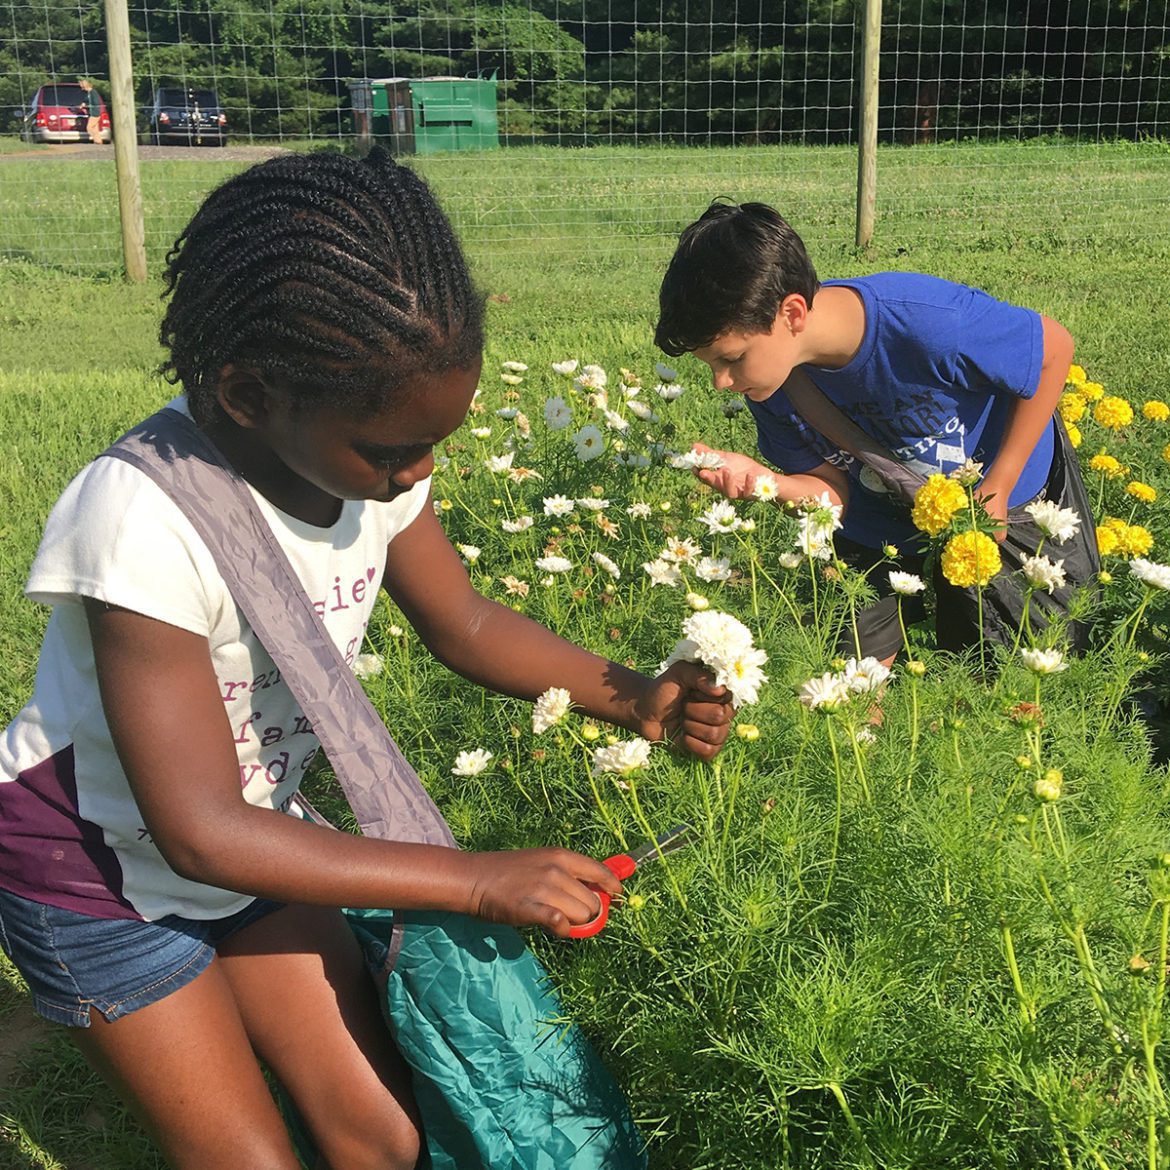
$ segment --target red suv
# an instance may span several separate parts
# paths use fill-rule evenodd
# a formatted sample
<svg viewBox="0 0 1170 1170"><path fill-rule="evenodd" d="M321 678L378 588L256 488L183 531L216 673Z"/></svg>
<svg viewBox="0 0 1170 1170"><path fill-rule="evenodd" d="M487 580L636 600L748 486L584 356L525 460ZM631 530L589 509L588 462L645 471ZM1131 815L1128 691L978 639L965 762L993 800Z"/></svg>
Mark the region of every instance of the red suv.
<svg viewBox="0 0 1170 1170"><path fill-rule="evenodd" d="M88 94L79 84L71 83L44 84L37 90L30 107L24 111L21 136L28 141L45 143L88 142L87 126ZM112 137L110 119L105 103L94 88L88 91L89 101L96 99L100 107L99 124L102 143L109 143Z"/></svg>

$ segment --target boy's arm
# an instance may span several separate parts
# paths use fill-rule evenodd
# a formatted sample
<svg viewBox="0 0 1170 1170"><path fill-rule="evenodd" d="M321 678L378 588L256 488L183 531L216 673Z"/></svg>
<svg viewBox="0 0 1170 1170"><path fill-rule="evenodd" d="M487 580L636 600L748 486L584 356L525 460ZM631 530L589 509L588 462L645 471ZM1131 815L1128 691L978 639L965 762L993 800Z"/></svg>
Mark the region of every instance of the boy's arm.
<svg viewBox="0 0 1170 1170"><path fill-rule="evenodd" d="M568 642L545 627L479 594L471 585L463 565L429 506L390 543L383 585L430 650L452 670L492 690L531 700L553 686L569 689L575 707L586 714L636 732L651 741L671 740L701 758L713 758L727 737L732 712L725 689L717 686L696 663L678 662L653 680Z"/></svg>
<svg viewBox="0 0 1170 1170"><path fill-rule="evenodd" d="M808 471L793 475L780 474L748 456L734 452L719 450L714 452L723 458L725 465L716 469L696 469L697 477L729 499L742 499L753 498L756 480L762 476L771 477L777 484L776 503L783 506L811 496L818 497L823 493L828 493L832 504L846 506L848 501L848 477L845 472L827 463L822 463ZM701 443L695 442L692 449L702 452L715 450Z"/></svg>
<svg viewBox="0 0 1170 1170"><path fill-rule="evenodd" d="M1038 386L1032 397L1014 402L999 451L986 473L978 491L990 516L1001 523L995 539L1001 541L1005 538L1009 499L1026 464L1053 415L1064 388L1074 349L1073 339L1066 329L1053 319L1042 315L1043 339L1043 360Z"/></svg>

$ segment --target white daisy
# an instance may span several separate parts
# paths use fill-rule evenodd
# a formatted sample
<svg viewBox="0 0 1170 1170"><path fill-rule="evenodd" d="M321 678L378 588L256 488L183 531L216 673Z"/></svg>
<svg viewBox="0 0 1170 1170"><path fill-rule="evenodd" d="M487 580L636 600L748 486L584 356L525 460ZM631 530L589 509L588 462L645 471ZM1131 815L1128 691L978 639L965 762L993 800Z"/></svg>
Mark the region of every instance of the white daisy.
<svg viewBox="0 0 1170 1170"><path fill-rule="evenodd" d="M524 363L517 361L513 361L509 360L502 363L502 368L505 372L522 374L528 371L528 366Z"/></svg>
<svg viewBox="0 0 1170 1170"><path fill-rule="evenodd" d="M678 399L684 392L684 387L680 384L676 382L667 383L661 382L653 388L657 394L665 401L673 401Z"/></svg>
<svg viewBox="0 0 1170 1170"><path fill-rule="evenodd" d="M888 573L890 584L895 593L905 596L912 596L926 589L925 582L918 575L895 570Z"/></svg>
<svg viewBox="0 0 1170 1170"><path fill-rule="evenodd" d="M651 578L652 585L662 585L670 587L676 587L680 585L682 580L681 573L677 566L667 561L660 559L643 563L642 567Z"/></svg>
<svg viewBox="0 0 1170 1170"><path fill-rule="evenodd" d="M603 433L593 424L586 424L574 435L574 445L578 459L582 462L588 462L604 454L605 444Z"/></svg>
<svg viewBox="0 0 1170 1170"><path fill-rule="evenodd" d="M1075 510L1064 508L1052 501L1043 499L1026 504L1025 510L1045 535L1059 543L1062 543L1078 533L1082 518Z"/></svg>
<svg viewBox="0 0 1170 1170"><path fill-rule="evenodd" d="M656 362L655 367L655 372L660 381L664 383L672 383L677 381L678 376L677 371L661 362Z"/></svg>
<svg viewBox="0 0 1170 1170"><path fill-rule="evenodd" d="M568 689L557 687L551 687L539 696L534 704L532 718L533 732L538 735L561 722L568 713L571 706L571 696Z"/></svg>
<svg viewBox="0 0 1170 1170"><path fill-rule="evenodd" d="M544 416L546 424L550 429L555 431L563 429L572 422L572 413L565 400L557 395L546 400L544 407Z"/></svg>
<svg viewBox="0 0 1170 1170"><path fill-rule="evenodd" d="M716 558L707 556L700 559L695 568L695 574L701 580L709 582L727 581L731 575L730 559L724 558Z"/></svg>
<svg viewBox="0 0 1170 1170"><path fill-rule="evenodd" d="M588 498L579 498L575 500L576 505L587 511L598 512L603 511L610 506L610 500L601 498L586 497Z"/></svg>
<svg viewBox="0 0 1170 1170"><path fill-rule="evenodd" d="M735 531L742 525L732 504L726 500L718 500L707 511L696 517L697 521L706 525L711 534Z"/></svg>
<svg viewBox="0 0 1170 1170"><path fill-rule="evenodd" d="M775 501L779 496L779 483L772 475L760 475L755 478L752 489L752 494L755 499L766 502Z"/></svg>
<svg viewBox="0 0 1170 1170"><path fill-rule="evenodd" d="M644 502L639 501L629 505L626 510L629 515L635 519L648 519L652 511L649 504Z"/></svg>
<svg viewBox="0 0 1170 1170"><path fill-rule="evenodd" d="M568 378L575 372L578 366L578 361L574 359L557 362L553 362L551 365L553 372L560 376Z"/></svg>
<svg viewBox="0 0 1170 1170"><path fill-rule="evenodd" d="M805 562L805 558L796 552L784 552L779 555L778 560L780 567L789 570L795 570L802 566Z"/></svg>
<svg viewBox="0 0 1170 1170"><path fill-rule="evenodd" d="M470 430L471 435L477 439L486 439L490 437L492 433L492 429L489 427L475 427Z"/></svg>
<svg viewBox="0 0 1170 1170"><path fill-rule="evenodd" d="M1021 659L1028 668L1038 674L1047 674L1056 673L1067 669L1068 664L1064 659L1062 652L1057 649L1026 649L1021 652Z"/></svg>
<svg viewBox="0 0 1170 1170"><path fill-rule="evenodd" d="M630 425L628 420L623 417L617 412L610 409L605 409L603 413L605 418L607 428L622 433L628 431Z"/></svg>
<svg viewBox="0 0 1170 1170"><path fill-rule="evenodd" d="M627 402L627 409L642 421L650 423L657 423L660 419L648 404L637 400L631 400Z"/></svg>
<svg viewBox="0 0 1170 1170"><path fill-rule="evenodd" d="M660 559L679 564L689 564L697 561L701 553L701 548L697 543L689 538L685 539L672 538L667 539L666 548L659 554Z"/></svg>
<svg viewBox="0 0 1170 1170"><path fill-rule="evenodd" d="M522 375L507 372L500 375L500 380L506 384L514 386L522 384L524 380Z"/></svg>
<svg viewBox="0 0 1170 1170"><path fill-rule="evenodd" d="M479 558L482 551L479 547L468 544L457 544L456 547L464 559L469 564L474 564Z"/></svg>
<svg viewBox="0 0 1170 1170"><path fill-rule="evenodd" d="M484 461L485 465L489 471L495 474L499 474L506 473L511 467L515 456L515 452L510 452L504 455L490 457Z"/></svg>
<svg viewBox="0 0 1170 1170"><path fill-rule="evenodd" d="M360 679L375 677L381 673L384 667L383 657L376 653L363 653L357 655L353 663L353 672Z"/></svg>
<svg viewBox="0 0 1170 1170"><path fill-rule="evenodd" d="M512 534L516 534L525 531L533 526L534 522L534 518L526 514L515 519L505 519L501 521L501 527L503 531Z"/></svg>
<svg viewBox="0 0 1170 1170"><path fill-rule="evenodd" d="M553 574L564 573L570 571L572 567L571 561L566 558L558 556L547 556L536 559L535 568L543 572Z"/></svg>
<svg viewBox="0 0 1170 1170"><path fill-rule="evenodd" d="M575 505L572 499L560 494L544 498L543 503L544 515L552 517L559 517L569 515L573 510Z"/></svg>
<svg viewBox="0 0 1170 1170"><path fill-rule="evenodd" d="M1170 590L1170 565L1153 562L1143 558L1137 558L1129 562L1130 572L1145 584L1154 588L1165 590Z"/></svg>
<svg viewBox="0 0 1170 1170"><path fill-rule="evenodd" d="M847 660L842 677L848 690L854 693L865 693L877 690L889 676L890 670L874 657L865 657L860 660L853 658Z"/></svg>
<svg viewBox="0 0 1170 1170"><path fill-rule="evenodd" d="M1063 588L1067 582L1062 560L1054 562L1045 556L1023 556L1021 563L1022 571L1026 579L1033 588L1046 590L1051 594L1057 588Z"/></svg>
<svg viewBox="0 0 1170 1170"><path fill-rule="evenodd" d="M495 411L496 416L507 421L510 421L516 418L519 412L518 408L510 407L503 407Z"/></svg>
<svg viewBox="0 0 1170 1170"><path fill-rule="evenodd" d="M799 687L798 696L800 703L811 710L832 710L845 704L850 696L842 675L827 672L806 682Z"/></svg>
<svg viewBox="0 0 1170 1170"><path fill-rule="evenodd" d="M454 776L470 777L478 775L484 771L493 757L491 752L481 748L470 751L462 751L458 753L451 771Z"/></svg>
<svg viewBox="0 0 1170 1170"><path fill-rule="evenodd" d="M641 737L596 749L593 758L593 775L608 773L627 775L647 765L650 758L651 744Z"/></svg>
<svg viewBox="0 0 1170 1170"><path fill-rule="evenodd" d="M599 551L592 554L592 560L607 573L616 580L620 578L621 574L620 568L612 559L602 552Z"/></svg>

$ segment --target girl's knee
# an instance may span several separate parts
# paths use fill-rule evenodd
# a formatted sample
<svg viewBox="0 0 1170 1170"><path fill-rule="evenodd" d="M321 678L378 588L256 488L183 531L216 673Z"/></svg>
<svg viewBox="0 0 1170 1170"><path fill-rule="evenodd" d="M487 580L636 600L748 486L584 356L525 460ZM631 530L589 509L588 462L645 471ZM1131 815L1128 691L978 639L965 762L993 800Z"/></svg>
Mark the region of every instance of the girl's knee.
<svg viewBox="0 0 1170 1170"><path fill-rule="evenodd" d="M352 1128L345 1132L338 1127L328 1141L322 1143L323 1148L317 1170L415 1170L422 1150L422 1135L408 1118L403 1117L397 1124Z"/></svg>

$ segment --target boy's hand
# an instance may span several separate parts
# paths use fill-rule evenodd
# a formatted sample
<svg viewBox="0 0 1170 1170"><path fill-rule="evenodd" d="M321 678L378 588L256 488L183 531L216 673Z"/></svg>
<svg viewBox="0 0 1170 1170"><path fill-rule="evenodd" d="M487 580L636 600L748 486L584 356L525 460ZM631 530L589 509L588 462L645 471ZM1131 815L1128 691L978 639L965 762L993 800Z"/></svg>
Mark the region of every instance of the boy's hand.
<svg viewBox="0 0 1170 1170"><path fill-rule="evenodd" d="M997 525L993 536L998 543L1002 543L1007 536L1009 491L1000 486L992 477L988 476L977 489L975 493L990 518Z"/></svg>
<svg viewBox="0 0 1170 1170"><path fill-rule="evenodd" d="M634 711L641 736L652 742L669 742L704 760L714 759L728 737L734 712L727 688L715 684L707 670L697 663L681 661L675 663L650 683L635 705Z"/></svg>
<svg viewBox="0 0 1170 1170"><path fill-rule="evenodd" d="M752 458L735 452L719 450L714 452L723 458L725 465L716 469L696 469L695 474L699 479L730 499L741 499L752 498L757 477L764 475L776 478L776 474ZM692 446L693 451L706 452L715 450L697 441Z"/></svg>
<svg viewBox="0 0 1170 1170"><path fill-rule="evenodd" d="M593 883L614 898L622 896L622 885L609 869L596 860L563 848L548 847L488 853L470 853L463 856L471 867L472 884L466 911L476 917L513 926L539 926L560 937L568 938L571 927L591 921L600 911L600 899L585 883Z"/></svg>

